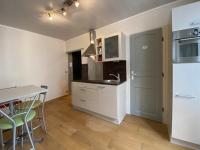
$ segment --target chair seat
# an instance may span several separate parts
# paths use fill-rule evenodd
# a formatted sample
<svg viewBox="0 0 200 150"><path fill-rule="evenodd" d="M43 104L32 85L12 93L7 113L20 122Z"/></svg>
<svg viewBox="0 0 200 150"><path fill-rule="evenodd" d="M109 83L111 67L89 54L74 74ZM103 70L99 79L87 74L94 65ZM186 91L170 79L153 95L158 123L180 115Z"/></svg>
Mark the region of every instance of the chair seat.
<svg viewBox="0 0 200 150"><path fill-rule="evenodd" d="M0 119L0 129L4 130L11 129L13 128L12 124L7 120L9 119L7 119L3 117L3 118ZM22 126L24 123L24 114L17 116L12 119L15 121L16 125L16 127ZM31 121L36 116L36 112L33 110L31 110L27 118L27 122Z"/></svg>

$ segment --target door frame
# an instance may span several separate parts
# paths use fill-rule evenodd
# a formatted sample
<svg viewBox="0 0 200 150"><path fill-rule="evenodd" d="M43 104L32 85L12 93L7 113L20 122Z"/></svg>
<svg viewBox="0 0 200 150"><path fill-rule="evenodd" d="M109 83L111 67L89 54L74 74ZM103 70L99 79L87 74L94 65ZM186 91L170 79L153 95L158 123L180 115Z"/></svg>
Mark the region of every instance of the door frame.
<svg viewBox="0 0 200 150"><path fill-rule="evenodd" d="M134 35L135 36L146 32L150 32L155 30L159 30L159 28L162 32L162 38L164 39L161 39L162 45L162 53L161 51L162 58L161 63L162 61L162 70L164 77L162 79L162 91L161 95L162 99L161 98L162 104L162 118L161 122L168 124L169 122L169 114L168 109L170 108L166 108L166 100L170 97L165 97L169 92L166 88L167 85L166 84L168 80L167 81L166 76L165 78L166 72L170 69L166 69L169 67L169 57L165 57L170 55L168 54L170 53L166 53L166 48L168 51L169 45L169 36L168 32L170 31L169 28L169 26L166 26L162 27L149 30L144 31L142 32L131 34L130 37ZM131 75L130 76L130 114L133 115L134 115L132 105L133 101L131 99ZM130 67L129 72L131 73L131 56L130 59ZM131 40L130 43L130 51L129 51L131 54Z"/></svg>
<svg viewBox="0 0 200 150"><path fill-rule="evenodd" d="M71 88L70 85L71 87L70 79L71 75L70 77L69 63L69 57L72 57L72 53L75 52L81 51L79 52L81 52L81 56L82 54L84 49L82 48L79 49L71 50L66 51L67 57L67 71L65 71L67 78L67 83L68 81L67 86L68 88L67 89L68 93L67 91L68 95L71 95ZM73 73L73 69L72 67L72 71Z"/></svg>

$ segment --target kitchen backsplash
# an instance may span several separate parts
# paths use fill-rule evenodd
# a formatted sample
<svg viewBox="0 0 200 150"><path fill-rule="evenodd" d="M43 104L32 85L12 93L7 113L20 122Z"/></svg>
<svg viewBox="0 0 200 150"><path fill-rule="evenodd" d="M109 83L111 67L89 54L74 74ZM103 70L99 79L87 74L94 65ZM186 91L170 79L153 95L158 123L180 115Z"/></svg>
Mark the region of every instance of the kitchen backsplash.
<svg viewBox="0 0 200 150"><path fill-rule="evenodd" d="M103 62L103 79L105 80L112 79L116 79L116 78L109 75L109 74L113 74L117 75L119 72L121 81L126 81L126 61L118 61L116 62Z"/></svg>
<svg viewBox="0 0 200 150"><path fill-rule="evenodd" d="M117 62L104 62L102 63L103 67L102 73L99 72L98 74L103 74L103 79L105 80L112 79L116 79L108 74L113 74L117 75L119 72L120 76L120 77L122 81L126 81L126 61L119 61ZM82 64L82 80L88 80L90 75L89 75L91 72L88 67L92 65L85 64ZM100 80L100 76L99 78L98 75L96 80ZM98 63L96 66L99 66ZM96 70L98 69L97 67ZM94 78L93 80L95 80ZM94 66L96 65L93 65Z"/></svg>

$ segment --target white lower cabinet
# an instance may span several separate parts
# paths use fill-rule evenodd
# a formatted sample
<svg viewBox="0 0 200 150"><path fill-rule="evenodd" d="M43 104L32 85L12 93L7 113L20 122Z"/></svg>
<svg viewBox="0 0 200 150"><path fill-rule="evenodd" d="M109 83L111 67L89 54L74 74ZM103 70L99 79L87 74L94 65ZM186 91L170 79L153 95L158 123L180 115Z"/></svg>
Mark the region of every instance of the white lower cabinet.
<svg viewBox="0 0 200 150"><path fill-rule="evenodd" d="M75 108L78 108L84 111L86 111L107 120L115 123L120 124L126 114L126 96L125 92L126 87L125 84L126 83L115 86L117 85L108 85L94 84L78 82L73 82L72 85L72 103Z"/></svg>

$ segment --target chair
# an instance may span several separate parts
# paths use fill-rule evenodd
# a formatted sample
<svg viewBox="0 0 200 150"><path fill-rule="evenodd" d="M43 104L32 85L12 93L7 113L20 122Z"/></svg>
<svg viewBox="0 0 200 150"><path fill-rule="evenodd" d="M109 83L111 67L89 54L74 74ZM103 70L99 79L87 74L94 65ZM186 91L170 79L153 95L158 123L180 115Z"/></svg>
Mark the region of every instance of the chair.
<svg viewBox="0 0 200 150"><path fill-rule="evenodd" d="M15 105L13 110L10 110L9 107L2 107L0 110L1 117L0 120L0 141L1 149L4 149L4 142L3 131L6 130L12 130L12 136L13 134L12 141L12 150L15 150L16 142L16 128L19 127L25 126L26 128L27 133L33 150L35 150L35 148L30 131L28 126L28 122L31 122L36 115L36 111L32 109L38 96L37 94L37 96L27 97L29 98L24 98L21 103ZM15 109L16 105L17 107L19 109ZM14 105L14 102L13 103Z"/></svg>
<svg viewBox="0 0 200 150"><path fill-rule="evenodd" d="M34 128L34 130L38 128L39 127L43 127L43 128L46 134L47 132L47 130L45 120L44 112L44 108L46 97L47 92L43 92L45 93L40 93L39 98L40 99L36 101L37 106L36 104L34 108L35 110L37 107L38 111L38 118L36 119L39 119L40 123L37 127ZM48 89L48 86L44 85L41 85L41 88Z"/></svg>
<svg viewBox="0 0 200 150"><path fill-rule="evenodd" d="M40 123L35 127L32 129L34 130L40 127L42 127L46 134L47 132L47 130L45 121L44 112L44 108L46 97L47 92L43 92L45 93L40 93L38 98L35 102L33 106L33 109L36 110L37 110L37 118L35 119L38 119ZM19 109L20 105L27 105L24 103L30 103L27 101L25 102L24 102L20 104L15 108L18 109ZM48 89L48 86L44 85L41 85L41 88Z"/></svg>

